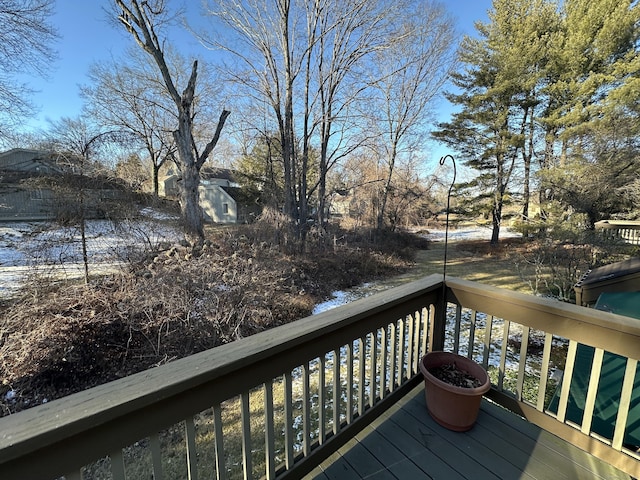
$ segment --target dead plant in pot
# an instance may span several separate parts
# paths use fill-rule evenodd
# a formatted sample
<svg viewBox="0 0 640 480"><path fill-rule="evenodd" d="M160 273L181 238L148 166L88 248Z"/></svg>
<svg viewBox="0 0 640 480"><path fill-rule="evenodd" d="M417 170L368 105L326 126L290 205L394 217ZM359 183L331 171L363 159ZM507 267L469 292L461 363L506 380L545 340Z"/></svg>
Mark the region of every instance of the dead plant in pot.
<svg viewBox="0 0 640 480"><path fill-rule="evenodd" d="M435 351L425 354L420 363L420 368L425 381L425 394L428 411L437 423L448 429L455 431L466 431L472 428L477 418L482 397L491 386L487 371L471 359L449 352Z"/></svg>

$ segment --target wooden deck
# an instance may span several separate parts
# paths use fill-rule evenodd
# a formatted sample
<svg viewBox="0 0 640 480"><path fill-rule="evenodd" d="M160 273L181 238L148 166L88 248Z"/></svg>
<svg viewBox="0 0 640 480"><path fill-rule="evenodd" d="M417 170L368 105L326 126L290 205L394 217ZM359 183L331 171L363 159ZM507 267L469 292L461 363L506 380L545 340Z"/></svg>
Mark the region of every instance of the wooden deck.
<svg viewBox="0 0 640 480"><path fill-rule="evenodd" d="M378 479L544 479L556 480L565 479L630 479L629 476L495 404L484 399L477 423L468 433L450 432L434 422L426 410L423 385L420 385L304 478L321 480Z"/></svg>
<svg viewBox="0 0 640 480"><path fill-rule="evenodd" d="M640 323L636 319L452 278L443 285L441 276L435 274L361 300L56 400L0 419L0 479L87 478L83 472L100 470L100 478L129 479L208 477L244 478L297 479L312 471L308 478L493 479L547 478L554 479L625 478L613 466L640 480L640 456L631 452L638 431L636 381L639 370ZM418 363L425 353L445 349L457 353L480 352L479 363L495 370L498 378L487 396L524 414L529 422L487 401L476 426L468 433L453 433L434 424L426 410ZM616 399L599 387L609 382L607 354L622 356ZM616 418L612 433L595 433L594 418L604 418L598 406L607 403L606 418ZM580 375L578 351L584 345L594 349L590 375ZM576 383L584 403L580 426L571 412ZM553 358L565 358L562 379L557 386L546 383L556 365ZM550 387L559 392L557 416L544 408ZM542 356L529 354L529 339L544 335ZM520 346L508 341L512 333L523 332Z"/></svg>

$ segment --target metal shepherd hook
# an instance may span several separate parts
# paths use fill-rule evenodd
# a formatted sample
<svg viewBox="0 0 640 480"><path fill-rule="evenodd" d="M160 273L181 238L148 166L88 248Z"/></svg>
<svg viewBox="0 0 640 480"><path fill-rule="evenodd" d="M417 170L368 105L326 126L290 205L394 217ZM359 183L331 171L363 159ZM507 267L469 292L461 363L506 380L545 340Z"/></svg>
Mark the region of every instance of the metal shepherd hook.
<svg viewBox="0 0 640 480"><path fill-rule="evenodd" d="M443 301L446 306L446 297L445 299L446 285L445 283L446 279L447 255L448 249L448 239L449 223L450 203L451 193L455 183L456 177L456 167L455 160L453 156L449 154L441 157L439 162L442 167L448 158L450 158L453 165L453 179L449 188L447 198L445 232L444 257L443 274Z"/></svg>
<svg viewBox="0 0 640 480"><path fill-rule="evenodd" d="M446 281L447 275L447 252L449 244L449 211L451 199L451 191L456 180L456 160L450 155L446 155L440 159L440 166L443 166L447 159L450 158L453 165L453 179L447 195L447 218L445 223L444 240L444 265L442 268L442 305L436 311L436 315L440 316L439 321L434 322L431 334L432 343L430 347L434 350L444 350L444 342L447 314L447 285Z"/></svg>

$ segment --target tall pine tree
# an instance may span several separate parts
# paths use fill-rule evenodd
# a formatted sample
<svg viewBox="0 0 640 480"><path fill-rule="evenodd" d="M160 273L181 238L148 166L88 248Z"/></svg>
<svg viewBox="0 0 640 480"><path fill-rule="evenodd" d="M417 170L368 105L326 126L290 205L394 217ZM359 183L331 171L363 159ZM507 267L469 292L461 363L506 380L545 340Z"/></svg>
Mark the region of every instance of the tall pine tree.
<svg viewBox="0 0 640 480"><path fill-rule="evenodd" d="M529 189L532 156L534 151L533 135L535 111L540 103L538 92L547 59L547 47L552 41L558 22L554 5L547 0L519 0L515 1L495 0L489 13L490 23L476 23L479 38L464 37L459 55L466 68L453 76L453 83L461 93L449 93L447 98L461 109L454 114L451 122L440 124L434 136L462 154L465 165L477 171L479 176L470 185L482 192L474 201L490 200L487 207L492 219L492 244L498 244L504 204L516 170L523 173L524 184L521 189L525 197L523 215L528 217Z"/></svg>
<svg viewBox="0 0 640 480"><path fill-rule="evenodd" d="M547 66L548 78L552 79L542 90L548 107L540 120L547 129L547 148L540 176L542 182L541 191L547 191L550 198L561 203L566 211L584 214L587 228L593 228L595 221L615 215L633 215L633 207L627 194L629 185L639 181L640 167L638 163L640 128L640 80L637 74L640 68L639 45L640 5L630 0L604 0L597 2L586 0L567 0L563 7L562 40L550 54L553 59Z"/></svg>

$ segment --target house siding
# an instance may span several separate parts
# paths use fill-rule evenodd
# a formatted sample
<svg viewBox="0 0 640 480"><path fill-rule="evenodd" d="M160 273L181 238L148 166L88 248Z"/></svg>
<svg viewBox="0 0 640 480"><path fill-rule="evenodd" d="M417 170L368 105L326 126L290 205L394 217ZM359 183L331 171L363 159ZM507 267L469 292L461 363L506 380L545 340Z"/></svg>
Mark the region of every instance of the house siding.
<svg viewBox="0 0 640 480"><path fill-rule="evenodd" d="M0 221L41 221L77 218L80 214L79 210L80 206L79 199L76 194L55 192L49 189L24 189L13 186L2 186L0 190ZM83 204L84 210L82 214L86 219L105 218L105 212L102 207L102 203L116 198L118 192L107 190L88 190L84 192L85 198Z"/></svg>
<svg viewBox="0 0 640 480"><path fill-rule="evenodd" d="M58 167L50 160L50 156L43 152L34 150L18 149L13 149L0 154L0 170L19 172L28 172L34 174L44 174L61 173L62 169Z"/></svg>
<svg viewBox="0 0 640 480"><path fill-rule="evenodd" d="M238 217L236 201L230 195L217 185L201 185L199 189L200 199L200 204L204 211L207 220L217 223L235 223Z"/></svg>
<svg viewBox="0 0 640 480"><path fill-rule="evenodd" d="M45 152L25 149L13 149L0 154L0 221L40 221L55 218L60 204L52 190L47 188L40 188L24 184L22 180L26 178L57 174L61 171Z"/></svg>
<svg viewBox="0 0 640 480"><path fill-rule="evenodd" d="M33 190L21 189L9 186L0 188L0 221L47 220L55 217L54 198L53 192L49 190Z"/></svg>
<svg viewBox="0 0 640 480"><path fill-rule="evenodd" d="M245 223L253 221L261 211L259 199L254 196L247 196L233 179L233 172L227 169L211 168L202 172L202 177L199 189L199 203L203 211L206 221L218 223ZM179 176L171 173L164 181L164 193L168 196L179 196Z"/></svg>

